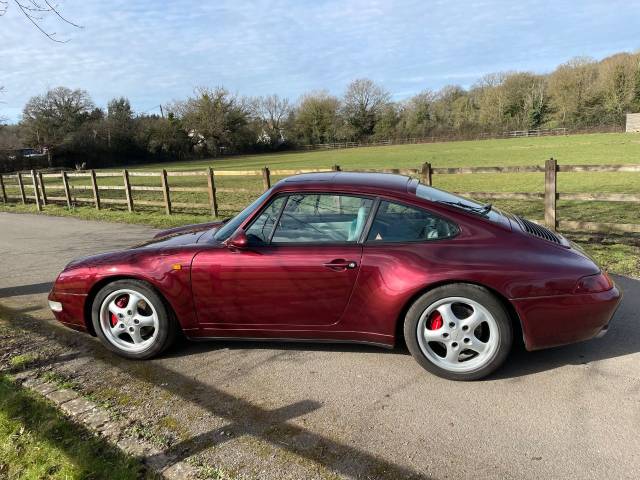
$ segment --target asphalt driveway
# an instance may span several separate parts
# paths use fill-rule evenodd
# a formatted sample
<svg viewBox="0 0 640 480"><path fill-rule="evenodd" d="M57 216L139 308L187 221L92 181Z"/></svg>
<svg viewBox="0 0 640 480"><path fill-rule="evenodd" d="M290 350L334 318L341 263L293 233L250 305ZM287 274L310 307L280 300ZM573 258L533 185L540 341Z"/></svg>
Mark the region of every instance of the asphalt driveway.
<svg viewBox="0 0 640 480"><path fill-rule="evenodd" d="M422 370L404 349L388 351L363 346L212 342L180 344L162 358L148 362L126 362L102 350L91 337L58 327L46 307L46 295L56 274L72 258L134 244L151 236L155 230L146 227L83 221L75 219L0 213L0 306L39 321L47 341L58 342L71 354L61 355L55 367L71 372L90 389L111 388L126 392L131 410L152 422L172 417L171 428L178 432L168 449L182 460L196 453L216 465L247 478L599 478L639 478L640 466L640 281L623 277L614 277L626 295L606 337L562 348L531 353L516 349L504 368L485 382L457 383L439 379Z"/></svg>

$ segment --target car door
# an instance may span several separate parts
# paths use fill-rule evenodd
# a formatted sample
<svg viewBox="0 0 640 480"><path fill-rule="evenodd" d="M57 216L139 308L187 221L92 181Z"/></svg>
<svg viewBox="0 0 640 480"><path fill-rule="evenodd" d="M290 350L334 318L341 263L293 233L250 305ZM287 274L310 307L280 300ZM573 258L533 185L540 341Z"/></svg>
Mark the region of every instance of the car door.
<svg viewBox="0 0 640 480"><path fill-rule="evenodd" d="M205 328L244 328L271 329L310 328L338 323L348 303L359 271L362 254L361 236L373 203L373 199L357 196L322 193L303 193L275 197L245 230L250 243L247 248L220 248L201 251L194 259L192 266L192 278L195 306L201 325Z"/></svg>

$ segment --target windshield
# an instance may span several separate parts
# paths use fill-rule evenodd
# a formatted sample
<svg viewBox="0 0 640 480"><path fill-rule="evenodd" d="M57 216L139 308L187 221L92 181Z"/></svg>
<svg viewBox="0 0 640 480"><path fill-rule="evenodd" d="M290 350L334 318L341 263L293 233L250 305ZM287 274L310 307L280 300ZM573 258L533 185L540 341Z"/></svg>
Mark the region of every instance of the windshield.
<svg viewBox="0 0 640 480"><path fill-rule="evenodd" d="M496 221L501 216L500 213L491 208L491 204L483 204L467 198L448 192L432 187L426 186L422 184L418 184L416 191L416 195L421 198L438 203L442 203L474 213L484 216L489 219Z"/></svg>
<svg viewBox="0 0 640 480"><path fill-rule="evenodd" d="M269 189L243 210L238 215L234 217L216 232L214 239L218 241L224 241L232 234L269 195L271 193L271 189Z"/></svg>

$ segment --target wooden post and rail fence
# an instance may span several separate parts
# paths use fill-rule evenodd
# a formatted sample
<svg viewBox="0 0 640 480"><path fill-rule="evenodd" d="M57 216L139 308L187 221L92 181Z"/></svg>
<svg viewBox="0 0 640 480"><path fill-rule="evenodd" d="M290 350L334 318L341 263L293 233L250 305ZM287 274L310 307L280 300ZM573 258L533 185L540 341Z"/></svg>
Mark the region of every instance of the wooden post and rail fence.
<svg viewBox="0 0 640 480"><path fill-rule="evenodd" d="M233 171L208 169L199 171L172 171L162 170L157 172L129 170L118 172L101 171L46 173L34 171L0 175L0 199L5 203L16 200L26 203L33 199L38 210L51 203L65 203L69 209L77 203L89 203L100 209L105 205L113 204L126 205L128 212L133 212L136 206L161 207L170 216L175 208L206 209L214 216L218 216L220 193L246 192L250 190L239 188L216 188L216 177L244 177L253 176L262 179L262 190L270 189L272 176L282 177L298 174L341 170L340 166L335 165L330 169L270 169ZM605 223L557 220L557 200L640 203L640 194L606 193L568 193L558 192L557 179L558 173L573 172L640 172L640 164L618 165L559 165L553 158L546 161L544 166L468 167L432 167L429 162L416 169L357 170L367 172L395 173L419 178L424 185L432 185L434 176L458 174L497 174L544 173L544 192L454 192L480 200L495 199L537 201L544 201L544 219L536 220L554 230L624 233L640 233L640 224ZM208 193L208 203L174 201L171 194L177 192ZM177 177L204 177L202 186L171 186L171 179ZM131 177L157 177L160 181L158 186L132 185ZM134 191L161 192L163 200L134 199ZM101 192L108 190L124 191L126 198L108 198L101 196ZM122 185L100 185L100 178L122 178ZM69 179L78 178L89 178L89 185L71 185ZM75 191L91 191L93 196L79 198L75 196ZM45 183L45 179L61 179L60 187ZM19 195L8 195L7 190L8 186L18 190ZM49 195L51 190L64 191L64 196ZM27 189L31 189L33 194L27 194Z"/></svg>

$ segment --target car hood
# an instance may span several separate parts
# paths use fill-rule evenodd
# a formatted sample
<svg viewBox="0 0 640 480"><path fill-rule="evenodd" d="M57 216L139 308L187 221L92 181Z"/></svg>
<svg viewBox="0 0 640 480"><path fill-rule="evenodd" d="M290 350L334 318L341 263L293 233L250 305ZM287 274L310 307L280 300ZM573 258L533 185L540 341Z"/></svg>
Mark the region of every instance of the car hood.
<svg viewBox="0 0 640 480"><path fill-rule="evenodd" d="M211 222L197 224L193 224L177 227L171 229L163 230L159 232L154 235L153 239L159 239L168 237L172 237L178 235L194 233L201 232L208 230L217 229L225 223L221 221Z"/></svg>
<svg viewBox="0 0 640 480"><path fill-rule="evenodd" d="M111 263L121 261L129 261L137 256L138 253L150 250L162 251L168 249L184 246L194 245L198 243L202 237L206 236L208 239L224 222L210 222L201 224L188 225L158 232L154 237L150 240L123 250L99 254L76 259L66 265L65 270L82 267L91 267L110 264Z"/></svg>

